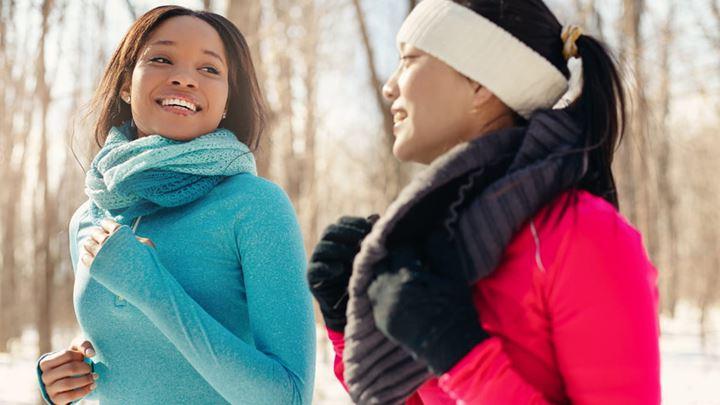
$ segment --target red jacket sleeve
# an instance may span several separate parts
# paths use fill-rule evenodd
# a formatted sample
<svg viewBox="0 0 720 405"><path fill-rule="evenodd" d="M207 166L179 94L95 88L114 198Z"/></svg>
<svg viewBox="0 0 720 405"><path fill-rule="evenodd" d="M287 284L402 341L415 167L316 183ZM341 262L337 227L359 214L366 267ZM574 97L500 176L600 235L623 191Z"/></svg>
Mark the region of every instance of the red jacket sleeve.
<svg viewBox="0 0 720 405"><path fill-rule="evenodd" d="M561 239L555 259L547 269L544 290L558 367L564 381L567 398L574 404L660 404L659 331L657 315L658 298L656 284L657 273L647 258L638 233L615 212L603 211L577 216L574 224ZM540 404L547 403L539 391L529 384L515 371L498 338L492 338L477 347L440 379L440 385L450 396L467 404L519 403Z"/></svg>
<svg viewBox="0 0 720 405"><path fill-rule="evenodd" d="M344 380L344 370L343 357L342 359L344 348L344 334L340 332L334 331L330 329L326 329L330 340L333 346L335 354L334 364L333 366L334 372L337 378L344 387L346 391L348 390L347 386Z"/></svg>
<svg viewBox="0 0 720 405"><path fill-rule="evenodd" d="M559 255L549 275L547 297L553 323L553 339L559 368L565 382L567 395L574 404L660 404L660 372L657 273L647 257L639 234L614 212L604 212L593 215L585 215L562 242Z"/></svg>
<svg viewBox="0 0 720 405"><path fill-rule="evenodd" d="M450 397L460 403L469 405L476 404L499 404L503 403L512 404L550 404L544 398L542 393L529 384L513 369L510 359L503 350L501 340L495 336L477 346L447 373L440 377L439 385Z"/></svg>
<svg viewBox="0 0 720 405"><path fill-rule="evenodd" d="M335 352L334 369L334 373L347 392L348 388L344 380L344 366L343 361L344 339L344 334L330 329L326 329L330 340L333 346ZM406 401L406 405L422 405L423 403L418 394L416 393Z"/></svg>

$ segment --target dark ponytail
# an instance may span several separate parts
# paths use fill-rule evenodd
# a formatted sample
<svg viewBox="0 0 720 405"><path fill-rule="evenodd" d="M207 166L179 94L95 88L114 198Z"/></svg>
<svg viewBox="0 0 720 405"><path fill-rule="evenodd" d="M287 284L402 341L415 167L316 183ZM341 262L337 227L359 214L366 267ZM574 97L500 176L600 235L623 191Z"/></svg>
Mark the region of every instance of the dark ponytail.
<svg viewBox="0 0 720 405"><path fill-rule="evenodd" d="M581 96L567 108L583 121L586 135L585 149L588 154L588 172L580 182L579 187L604 198L618 208L618 197L614 178L611 168L615 150L624 136L626 117L626 98L621 76L615 62L603 44L590 36L584 35L577 40L578 53L583 65L583 84Z"/></svg>
<svg viewBox="0 0 720 405"><path fill-rule="evenodd" d="M582 153L587 153L587 170L577 187L603 198L618 208L618 196L611 167L615 150L622 139L625 129L626 107L626 98L621 76L615 62L606 48L602 43L588 35L581 35L576 43L583 67L583 83L582 94L567 109L584 127L586 136ZM570 72L563 54L562 26L553 13L542 0L453 0L459 4L465 6L491 21L527 45L546 59L569 79Z"/></svg>

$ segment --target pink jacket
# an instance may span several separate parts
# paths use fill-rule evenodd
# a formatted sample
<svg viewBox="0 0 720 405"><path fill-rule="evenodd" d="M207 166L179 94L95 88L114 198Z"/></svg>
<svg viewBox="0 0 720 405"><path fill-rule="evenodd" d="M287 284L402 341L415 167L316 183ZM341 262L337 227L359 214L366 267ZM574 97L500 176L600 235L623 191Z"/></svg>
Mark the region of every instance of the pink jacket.
<svg viewBox="0 0 720 405"><path fill-rule="evenodd" d="M586 192L579 192L576 200L566 193L549 205L519 232L508 247L496 272L473 286L474 299L482 326L492 337L478 345L446 374L428 381L406 402L410 405L463 404L660 404L660 380L657 273L647 257L639 233L607 202ZM327 330L336 353L334 371L344 386L342 356L344 344L342 333ZM562 209L569 201L568 210L558 219Z"/></svg>

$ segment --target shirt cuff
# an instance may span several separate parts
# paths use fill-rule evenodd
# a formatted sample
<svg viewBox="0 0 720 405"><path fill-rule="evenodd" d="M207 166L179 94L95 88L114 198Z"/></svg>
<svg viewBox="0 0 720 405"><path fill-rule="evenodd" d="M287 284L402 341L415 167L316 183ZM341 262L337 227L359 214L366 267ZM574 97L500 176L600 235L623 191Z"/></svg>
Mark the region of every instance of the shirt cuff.
<svg viewBox="0 0 720 405"><path fill-rule="evenodd" d="M48 394L44 383L42 380L42 371L40 367L40 363L43 359L49 355L55 352L51 352L42 355L36 362L36 372L38 380L39 388L43 399L46 403L50 405L55 405L50 399Z"/></svg>

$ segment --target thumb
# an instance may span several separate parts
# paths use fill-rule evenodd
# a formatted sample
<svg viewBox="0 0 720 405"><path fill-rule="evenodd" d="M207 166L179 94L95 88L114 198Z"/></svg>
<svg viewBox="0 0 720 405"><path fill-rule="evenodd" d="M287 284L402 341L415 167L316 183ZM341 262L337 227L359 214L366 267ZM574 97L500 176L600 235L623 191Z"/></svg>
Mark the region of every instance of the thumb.
<svg viewBox="0 0 720 405"><path fill-rule="evenodd" d="M95 351L92 343L87 340L83 339L77 339L71 344L70 349L71 350L79 352L85 356L89 358L95 356Z"/></svg>
<svg viewBox="0 0 720 405"><path fill-rule="evenodd" d="M148 238L140 237L138 236L136 237L139 242L152 248L154 248L156 247L154 243Z"/></svg>
<svg viewBox="0 0 720 405"><path fill-rule="evenodd" d="M380 216L381 215L374 213L376 214L369 215L366 219L370 224L371 226L373 225L379 220Z"/></svg>

